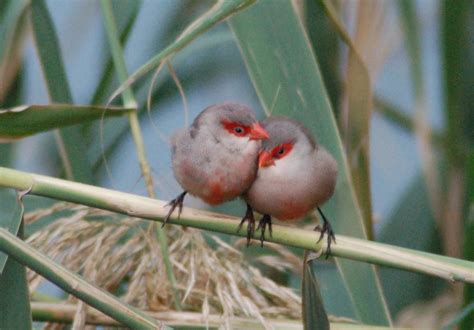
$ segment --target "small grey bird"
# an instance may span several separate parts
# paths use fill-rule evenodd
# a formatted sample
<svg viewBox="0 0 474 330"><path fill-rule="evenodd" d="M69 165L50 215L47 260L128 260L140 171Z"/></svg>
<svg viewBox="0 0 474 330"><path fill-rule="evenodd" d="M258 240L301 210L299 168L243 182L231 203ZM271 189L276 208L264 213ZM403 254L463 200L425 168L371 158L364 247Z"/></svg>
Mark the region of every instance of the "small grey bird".
<svg viewBox="0 0 474 330"><path fill-rule="evenodd" d="M175 208L178 207L178 218L180 214L184 198L187 193L198 197L209 204L216 205L240 196L248 189L256 177L258 156L261 145L261 140L269 138L268 134L257 121L254 114L250 108L240 104L227 102L210 106L201 112L190 127L179 131L172 136L172 166L175 177L184 190L181 194L169 203L171 207L162 225L165 225Z"/></svg>
<svg viewBox="0 0 474 330"><path fill-rule="evenodd" d="M261 123L270 136L270 138L262 142L262 149L259 155L257 177L248 191L244 194L244 198L247 202L247 212L242 220L241 225L248 219L249 223L247 239L251 238L254 225L252 209L264 215L257 226L262 229L260 240L262 247L267 224L271 233L271 222L272 216L282 221L288 221L302 218L311 211L317 208L323 218L324 223L321 232L320 241L326 232L328 236L328 252L331 243L335 238L332 228L319 207L329 199L334 193L338 171L335 159L320 145L315 142L309 130L296 121L282 117L271 117Z"/></svg>

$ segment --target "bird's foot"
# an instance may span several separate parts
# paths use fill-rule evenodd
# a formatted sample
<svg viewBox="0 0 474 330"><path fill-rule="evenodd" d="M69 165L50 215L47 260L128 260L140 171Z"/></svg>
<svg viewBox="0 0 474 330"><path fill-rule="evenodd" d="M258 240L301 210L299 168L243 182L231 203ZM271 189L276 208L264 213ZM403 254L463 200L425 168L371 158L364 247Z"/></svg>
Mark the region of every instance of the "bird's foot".
<svg viewBox="0 0 474 330"><path fill-rule="evenodd" d="M318 243L323 239L325 234L327 235L327 249L325 255L325 257L327 260L331 252L331 243L336 241L335 235L331 225L324 215L320 208L318 206L318 210L323 219L323 226L318 225L313 229L321 232L320 236L317 242Z"/></svg>
<svg viewBox="0 0 474 330"><path fill-rule="evenodd" d="M165 226L174 210L178 207L178 220L180 217L180 215L182 211L183 203L185 196L187 193L187 191L184 191L174 199L169 202L166 206L171 206L171 207L168 213L164 219L163 223L161 227L163 228Z"/></svg>
<svg viewBox="0 0 474 330"><path fill-rule="evenodd" d="M247 208L246 212L239 225L238 228L237 232L239 232L246 221L248 221L247 230L247 246L249 246L251 238L253 237L255 230L255 220L253 212L253 210L249 204L247 204Z"/></svg>
<svg viewBox="0 0 474 330"><path fill-rule="evenodd" d="M270 237L272 236L272 219L270 215L266 214L265 213L259 222L257 229L257 230L261 229L261 233L260 237L261 247L263 247L263 246L265 235L266 228L268 224L268 226Z"/></svg>

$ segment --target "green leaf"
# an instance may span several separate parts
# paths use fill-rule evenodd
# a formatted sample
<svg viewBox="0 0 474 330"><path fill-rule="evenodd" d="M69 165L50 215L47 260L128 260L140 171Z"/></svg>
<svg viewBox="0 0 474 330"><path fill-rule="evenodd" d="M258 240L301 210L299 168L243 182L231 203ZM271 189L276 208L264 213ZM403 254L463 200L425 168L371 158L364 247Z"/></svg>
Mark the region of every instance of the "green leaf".
<svg viewBox="0 0 474 330"><path fill-rule="evenodd" d="M72 97L63 63L59 45L55 28L44 0L36 0L31 2L31 20L33 29L33 33L37 48L50 99L53 103L73 103ZM82 182L91 183L93 179L91 168L86 158L86 148L83 142L82 132L78 126L60 129L60 140L59 144L62 151L62 161L68 178Z"/></svg>
<svg viewBox="0 0 474 330"><path fill-rule="evenodd" d="M22 201L23 193L17 193L17 202L16 207L12 215L10 216L7 215L6 212L2 212L0 220L0 228L4 228L14 235L17 235L21 225L23 219L24 211L24 205ZM4 253L0 252L0 276L6 264L8 259L8 255L4 254ZM10 200L11 198L6 197Z"/></svg>
<svg viewBox="0 0 474 330"><path fill-rule="evenodd" d="M17 30L20 19L28 5L28 0L8 0L1 3L6 7L1 10L0 30L0 34L2 37L0 40L0 58L2 63L5 58L8 52Z"/></svg>
<svg viewBox="0 0 474 330"><path fill-rule="evenodd" d="M20 66L21 58L20 51L22 44L22 33L25 29L25 12L29 2L25 0L3 0L0 12L0 42L0 77L3 77L0 80L0 103L1 103L9 89L10 85L14 82L15 75Z"/></svg>
<svg viewBox="0 0 474 330"><path fill-rule="evenodd" d="M474 103L474 48L472 34L472 18L474 14L474 2L469 0L448 1L444 0L440 10L442 15L441 42L444 60L444 75L443 79L445 94L445 118L447 126L448 150L447 148L448 159L454 165L459 165L459 161L463 158L461 151L467 147L474 148L474 111L471 110Z"/></svg>
<svg viewBox="0 0 474 330"><path fill-rule="evenodd" d="M12 258L9 258L4 269L3 273L0 273L0 329L32 329L32 319L30 305L29 289L28 286L25 267ZM19 236L22 237L22 228L19 233Z"/></svg>
<svg viewBox="0 0 474 330"><path fill-rule="evenodd" d="M337 118L338 114L341 95L340 72L340 59L342 48L339 40L334 37L337 32L332 21L325 12L322 1L306 0L306 14L305 20L307 31L316 56L327 91Z"/></svg>
<svg viewBox="0 0 474 330"><path fill-rule="evenodd" d="M58 128L99 119L106 117L120 116L135 109L118 107L107 107L83 105L61 104L51 104L47 105L31 105L19 106L7 109L0 109L0 139L19 138L56 128Z"/></svg>
<svg viewBox="0 0 474 330"><path fill-rule="evenodd" d="M315 329L320 330L329 329L329 320L325 310L317 278L312 266L313 261L306 261L305 257L302 285L302 297L303 321L304 329Z"/></svg>
<svg viewBox="0 0 474 330"><path fill-rule="evenodd" d="M378 241L389 244L432 253L441 253L440 239L434 216L431 210L426 184L422 176L418 175L412 182L407 190L402 196L388 219L384 224L378 237ZM380 275L392 316L396 315L402 308L417 301L434 298L445 286L443 281L429 276L387 268L380 268ZM411 222L410 219L417 219Z"/></svg>
<svg viewBox="0 0 474 330"><path fill-rule="evenodd" d="M318 142L327 148L335 157L339 165L339 175L335 194L323 208L332 220L336 234L346 234L361 238L365 237L362 216L353 189L343 149L331 108L318 67L307 38L290 2L260 1L259 3L243 13L230 19L230 23L241 48L242 54L262 105L266 112L291 117L306 124L317 138ZM390 318L377 276L373 267L363 264L339 259L340 269L358 319L364 323L384 325L390 324Z"/></svg>
<svg viewBox="0 0 474 330"><path fill-rule="evenodd" d="M466 191L463 200L464 206L461 210L464 228L454 228L454 232L465 232L464 254L467 259L474 260L473 226L472 222L473 180L472 176L474 147L474 112L471 107L474 102L474 44L472 36L474 11L474 2L469 0L449 1L441 1L441 39L440 37L444 66L444 75L441 79L444 83L445 119L447 130L446 153L450 172L460 173L468 180L461 180L465 186L460 189ZM471 303L474 296L474 289L471 285L465 287L465 305ZM474 315L469 315L461 325L461 329L472 329L474 325ZM444 244L459 244L458 241L451 241ZM456 221L452 226L459 226L461 221Z"/></svg>

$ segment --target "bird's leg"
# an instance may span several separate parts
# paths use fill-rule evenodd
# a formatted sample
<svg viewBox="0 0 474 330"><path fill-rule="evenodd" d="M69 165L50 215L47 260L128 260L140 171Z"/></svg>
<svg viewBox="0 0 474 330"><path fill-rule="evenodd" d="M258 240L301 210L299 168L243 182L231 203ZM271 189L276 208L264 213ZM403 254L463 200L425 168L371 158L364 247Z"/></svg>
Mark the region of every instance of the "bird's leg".
<svg viewBox="0 0 474 330"><path fill-rule="evenodd" d="M247 246L249 246L251 238L253 237L255 229L255 220L252 207L247 203L247 208L246 212L239 225L238 228L237 232L239 232L246 221L248 221L247 234Z"/></svg>
<svg viewBox="0 0 474 330"><path fill-rule="evenodd" d="M328 244L325 256L327 260L328 259L331 249L330 249L332 241L336 242L336 240L334 232L329 222L322 211L318 206L317 209L321 216L323 220L323 226L318 225L313 229L315 230L319 230L321 233L319 238L317 242L318 244L323 238L325 233L326 235L327 233L327 240Z"/></svg>
<svg viewBox="0 0 474 330"><path fill-rule="evenodd" d="M171 206L171 207L168 213L164 219L163 223L161 227L163 228L165 226L176 207L178 207L178 220L182 211L183 203L185 196L187 193L187 191L184 191L174 199L169 202L166 206Z"/></svg>
<svg viewBox="0 0 474 330"><path fill-rule="evenodd" d="M261 235L260 237L261 247L263 247L264 238L265 236L266 226L268 225L270 237L272 236L272 219L270 215L266 214L265 213L259 222L257 229L261 229Z"/></svg>

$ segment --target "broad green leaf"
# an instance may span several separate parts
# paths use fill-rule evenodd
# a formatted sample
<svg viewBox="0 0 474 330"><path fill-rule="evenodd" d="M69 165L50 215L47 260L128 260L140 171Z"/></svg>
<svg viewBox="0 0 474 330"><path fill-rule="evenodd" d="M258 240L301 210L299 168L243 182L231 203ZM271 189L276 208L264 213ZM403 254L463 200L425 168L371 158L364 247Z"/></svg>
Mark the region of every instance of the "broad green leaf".
<svg viewBox="0 0 474 330"><path fill-rule="evenodd" d="M337 118L338 116L341 95L340 72L340 58L342 54L342 48L339 39L334 37L337 32L331 19L324 11L322 1L305 0L306 9L305 14L307 31L320 68L321 72L332 106Z"/></svg>
<svg viewBox="0 0 474 330"><path fill-rule="evenodd" d="M18 203L14 191L10 189L0 188L0 227L7 229L11 234L17 235L22 219L24 210L22 202ZM13 154L13 148L11 144L0 144L0 166L7 166L11 163L11 159ZM8 256L0 251L0 275L1 275L7 261Z"/></svg>
<svg viewBox="0 0 474 330"><path fill-rule="evenodd" d="M32 329L32 319L30 307L30 299L25 267L12 258L9 258L6 264L4 271L0 275L0 329ZM19 233L20 237L22 237L22 228Z"/></svg>
<svg viewBox="0 0 474 330"><path fill-rule="evenodd" d="M316 329L320 330L329 329L329 321L325 309L316 275L312 266L313 261L305 261L303 273L302 288L303 321L304 329Z"/></svg>
<svg viewBox="0 0 474 330"><path fill-rule="evenodd" d="M130 109L118 107L106 107L82 105L62 104L51 104L47 105L31 105L19 106L7 109L0 109L0 139L19 138L45 131L53 129L100 119L104 117L120 116L135 109Z"/></svg>
<svg viewBox="0 0 474 330"><path fill-rule="evenodd" d="M65 71L55 28L48 10L46 4L45 0L36 0L31 2L31 18L33 33L47 88L51 102L56 103L73 103L72 97ZM86 146L84 145L81 131L79 127L69 127L60 130L60 139L63 140L59 142L63 164L67 177L74 180L89 183L93 181L91 169L86 157Z"/></svg>
<svg viewBox="0 0 474 330"><path fill-rule="evenodd" d="M11 43L17 29L20 18L26 8L28 4L28 0L7 0L2 3L4 7L1 12L0 17L0 32L2 36L2 39L0 39L0 58L3 62L3 60L9 49Z"/></svg>
<svg viewBox="0 0 474 330"><path fill-rule="evenodd" d="M318 67L307 38L290 2L262 1L243 13L230 19L230 23L241 49L242 54L262 105L268 114L285 115L304 123L308 126L317 138L318 142L327 148L337 159L339 166L339 173L335 194L323 208L331 220L336 233L363 238L365 234L362 216L355 196L343 149L331 108ZM386 325L390 324L390 319L378 278L373 267L365 264L343 260L339 260L340 269L358 319L364 323Z"/></svg>
<svg viewBox="0 0 474 330"><path fill-rule="evenodd" d="M24 206L20 196L17 205L13 213L9 215L6 214L6 212L1 212L0 213L2 217L0 220L0 228L4 228L14 235L17 235L21 225L23 217L24 211ZM0 252L0 275L1 275L6 264L8 259L8 255L4 254L5 253ZM11 196L7 196L7 200L12 201ZM6 191L2 191L3 194ZM3 206L1 210L3 211Z"/></svg>
<svg viewBox="0 0 474 330"><path fill-rule="evenodd" d="M407 190L402 196L382 228L378 238L380 242L433 253L441 253L440 239L435 219L430 207L426 185L422 176L418 175L412 182ZM445 283L440 280L429 276L388 268L380 268L380 275L391 313L395 315L404 307L417 301L434 298L444 287Z"/></svg>
<svg viewBox="0 0 474 330"><path fill-rule="evenodd" d="M474 111L471 110L474 103L474 48L472 34L472 18L474 14L474 2L470 0L447 1L443 0L440 11L442 20L441 37L441 43L444 59L444 76L442 80L444 82L445 118L447 126L448 160L454 165L458 165L463 156L461 155L462 149L474 147Z"/></svg>
<svg viewBox="0 0 474 330"><path fill-rule="evenodd" d="M442 81L444 82L444 102L445 124L447 128L446 151L448 163L448 173L456 172L465 174L462 183L466 185L462 189L465 193L463 200L464 206L461 211L464 228L446 228L457 232L464 232L466 241L464 248L465 257L470 259L474 257L472 245L472 222L469 216L473 198L472 189L472 158L474 147L474 111L471 110L474 103L474 42L472 37L474 10L474 2L469 0L448 1L443 0L440 7L441 18L440 41L444 65ZM471 303L474 296L474 289L470 286L466 286L465 293L465 305ZM468 316L461 325L461 329L472 329L474 325L474 316ZM446 246L459 243L459 241L444 242ZM457 221L451 226L460 226L461 222ZM446 200L450 197L445 195Z"/></svg>
<svg viewBox="0 0 474 330"><path fill-rule="evenodd" d="M312 262L313 271L317 274L320 285L321 293L328 315L339 315L351 319L356 319L356 313L354 305L351 301L351 296L346 289L342 276L336 264L329 264Z"/></svg>

